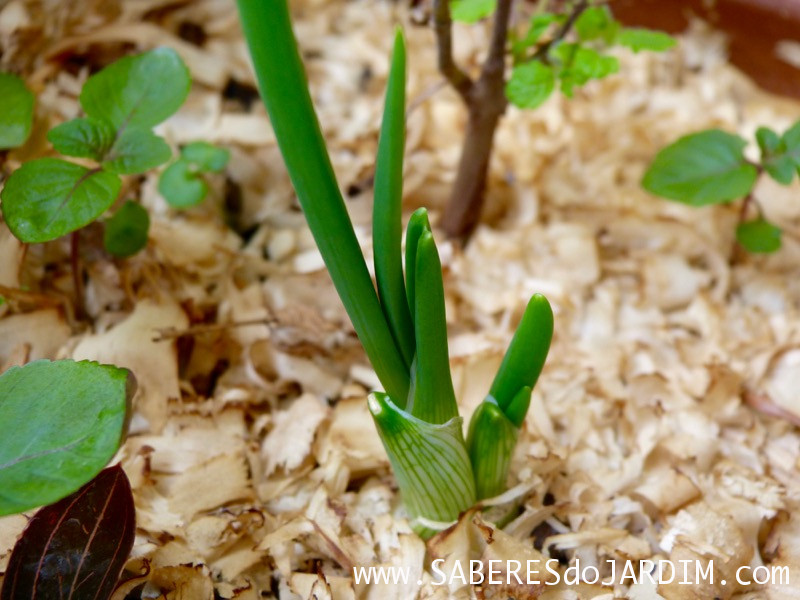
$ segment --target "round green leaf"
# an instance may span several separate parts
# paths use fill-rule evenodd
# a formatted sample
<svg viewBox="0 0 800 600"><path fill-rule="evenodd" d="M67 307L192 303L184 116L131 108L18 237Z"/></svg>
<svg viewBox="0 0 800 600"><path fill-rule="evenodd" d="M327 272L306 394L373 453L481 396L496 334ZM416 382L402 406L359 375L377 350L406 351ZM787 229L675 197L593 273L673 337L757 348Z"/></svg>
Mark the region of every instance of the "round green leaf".
<svg viewBox="0 0 800 600"><path fill-rule="evenodd" d="M742 223L737 226L736 233L736 239L745 249L752 253L771 253L777 251L781 246L781 229L762 218L759 218L754 220Z"/></svg>
<svg viewBox="0 0 800 600"><path fill-rule="evenodd" d="M22 145L29 136L33 120L34 96L19 77L6 73L0 73L0 149L8 149Z"/></svg>
<svg viewBox="0 0 800 600"><path fill-rule="evenodd" d="M217 172L222 171L228 162L230 157L230 153L227 149L217 147L207 142L201 141L189 143L181 149L181 157L194 164L199 172Z"/></svg>
<svg viewBox="0 0 800 600"><path fill-rule="evenodd" d="M168 203L175 208L188 208L196 205L203 201L207 192L207 183L195 172L191 163L184 159L179 159L169 166L161 175L158 186L159 191Z"/></svg>
<svg viewBox="0 0 800 600"><path fill-rule="evenodd" d="M645 174L642 183L644 188L654 194L695 206L722 203L745 196L750 192L757 178L757 168L747 162L743 154L746 141L741 137L716 129L685 136L660 151Z"/></svg>
<svg viewBox="0 0 800 600"><path fill-rule="evenodd" d="M87 361L76 362L70 360L54 361L41 360L19 367L13 367L0 376L0 421L4 429L0 444L0 516L24 511L34 507L54 502L74 491L97 475L113 456L126 432L130 402L135 389L135 381L128 370Z"/></svg>
<svg viewBox="0 0 800 600"><path fill-rule="evenodd" d="M105 223L104 244L107 251L114 256L127 257L137 253L145 247L148 239L149 221L148 213L138 202L128 201Z"/></svg>
<svg viewBox="0 0 800 600"><path fill-rule="evenodd" d="M139 55L125 57L113 63L88 79L81 92L80 103L87 115L110 122L116 128L131 126L151 127L163 121L178 110L187 97L191 81L188 69L176 52L170 48L161 47Z"/></svg>
<svg viewBox="0 0 800 600"><path fill-rule="evenodd" d="M76 164L53 158L44 158L25 163L10 176L0 194L3 216L9 228L16 237L27 244L50 241L83 227L93 221L108 209L118 195L121 183L118 176L98 169L91 170Z"/></svg>
<svg viewBox="0 0 800 600"><path fill-rule="evenodd" d="M662 32L641 28L624 28L618 35L616 39L617 43L627 47L637 53L642 50L659 52L668 50L676 45L676 39L667 34Z"/></svg>
<svg viewBox="0 0 800 600"><path fill-rule="evenodd" d="M102 166L112 172L122 174L133 174L145 172L168 161L171 156L171 151L164 139L154 134L148 129L140 127L128 127L123 130L114 143L109 152Z"/></svg>
<svg viewBox="0 0 800 600"><path fill-rule="evenodd" d="M553 92L555 85L555 76L552 68L537 60L534 60L514 67L510 78L506 86L506 96L512 104L521 108L535 108L542 104Z"/></svg>

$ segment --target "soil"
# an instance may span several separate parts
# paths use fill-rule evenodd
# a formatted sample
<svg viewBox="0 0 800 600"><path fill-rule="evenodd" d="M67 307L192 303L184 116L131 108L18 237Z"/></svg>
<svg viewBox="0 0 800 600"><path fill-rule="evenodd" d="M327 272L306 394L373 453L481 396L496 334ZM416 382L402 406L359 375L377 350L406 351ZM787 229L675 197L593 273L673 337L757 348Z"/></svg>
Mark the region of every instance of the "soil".
<svg viewBox="0 0 800 600"><path fill-rule="evenodd" d="M157 173L126 179L121 199L138 198L150 213L152 224L148 249L126 261L102 253L100 225L82 232L86 320L75 319L68 240L24 247L0 224L0 370L38 358L87 358L129 367L140 381L130 435L117 456L133 485L139 529L127 571L143 589L136 598L488 598L792 598L800 594L800 402L800 207L797 182L786 189L764 178L754 194L766 215L784 230L782 250L770 256L746 255L734 247L736 204L697 209L654 198L640 189L641 176L658 149L689 132L715 126L751 139L760 124L782 131L798 120L799 104L765 93L729 64L726 38L695 22L672 51L659 55L619 51L620 74L584 87L571 100L555 95L536 111L509 110L500 125L490 166L487 218L464 251L436 233L444 266L453 377L463 416L468 417L485 393L529 296L542 291L555 308L555 337L512 463L510 490L494 502L514 512L501 528L474 510L426 544L413 534L363 398L376 383L322 264L290 186L252 75L231 0L89 0L49 4L34 0L12 0L0 7L0 67L22 74L38 97L36 130L27 145L4 155L3 177L27 159L52 152L43 135L49 126L79 115L78 93L86 76L127 52L169 44L187 61L195 83L187 104L157 130L174 146L200 139L228 147L233 157L203 207L178 213L157 194ZM292 7L313 95L340 183L370 265L371 180L393 28L402 23L408 40L409 100L404 209L429 206L436 226L453 179L466 115L458 95L440 84L431 30L418 24L424 8L391 1L295 0ZM456 578L440 586L429 562L437 557L448 574L457 560L557 560L561 576L569 565L597 566L602 579L640 561L714 563L715 578L686 585L627 579L605 586L598 583L471 586ZM488 23L455 29L456 59L468 69L477 68L489 38ZM352 567L378 565L408 567L409 584L355 584ZM0 573L27 516L0 518ZM789 574L762 584L737 583L737 570L765 565Z"/></svg>

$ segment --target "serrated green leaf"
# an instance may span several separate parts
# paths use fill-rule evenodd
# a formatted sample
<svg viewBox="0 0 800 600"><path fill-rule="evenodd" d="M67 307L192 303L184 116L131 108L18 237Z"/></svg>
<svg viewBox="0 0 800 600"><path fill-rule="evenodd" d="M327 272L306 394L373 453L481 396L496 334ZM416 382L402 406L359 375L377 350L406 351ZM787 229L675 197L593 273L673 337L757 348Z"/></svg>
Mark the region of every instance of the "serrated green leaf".
<svg viewBox="0 0 800 600"><path fill-rule="evenodd" d="M450 4L451 18L455 21L467 23L473 23L490 15L495 11L497 0L450 0Z"/></svg>
<svg viewBox="0 0 800 600"><path fill-rule="evenodd" d="M163 121L179 109L188 95L191 81L188 69L176 52L170 48L162 47L138 55L125 57L113 63L88 79L81 92L80 103L87 115L110 123L116 128L139 126L149 128Z"/></svg>
<svg viewBox="0 0 800 600"><path fill-rule="evenodd" d="M642 50L660 52L665 51L675 46L677 42L674 38L663 32L651 30L643 28L623 28L617 36L616 42L621 45L629 48L637 53Z"/></svg>
<svg viewBox="0 0 800 600"><path fill-rule="evenodd" d="M135 127L126 127L115 140L103 163L103 167L112 172L120 174L132 174L143 173L168 161L171 156L171 150L164 139L156 135L149 128Z"/></svg>
<svg viewBox="0 0 800 600"><path fill-rule="evenodd" d="M147 244L150 220L146 209L137 202L128 201L105 223L104 240L104 247L111 254L118 257L128 257L142 250Z"/></svg>
<svg viewBox="0 0 800 600"><path fill-rule="evenodd" d="M223 170L227 164L230 158L230 150L218 147L207 142L201 141L196 141L188 144L182 147L180 153L182 158L194 164L198 172L219 172Z"/></svg>
<svg viewBox="0 0 800 600"><path fill-rule="evenodd" d="M551 94L555 87L555 75L552 67L537 60L514 66L509 80L506 85L505 92L509 101L517 107L530 109L540 106Z"/></svg>
<svg viewBox="0 0 800 600"><path fill-rule="evenodd" d="M135 382L127 370L86 361L78 362L67 360L53 362L41 360L19 367L13 367L0 376L0 421L4 427L0 451L0 516L19 512L56 501L72 492L97 475L113 456L126 432L130 401L135 389Z"/></svg>
<svg viewBox="0 0 800 600"><path fill-rule="evenodd" d="M790 185L794 179L797 169L796 164L792 157L786 154L781 154L768 158L762 162L762 166L769 176L782 185Z"/></svg>
<svg viewBox="0 0 800 600"><path fill-rule="evenodd" d="M112 125L104 121L92 118L78 118L58 125L48 132L47 137L57 151L68 156L92 158L97 161L101 161L113 142L116 132Z"/></svg>
<svg viewBox="0 0 800 600"><path fill-rule="evenodd" d="M762 218L741 223L737 226L736 233L736 239L745 249L752 253L771 253L777 251L781 246L781 229Z"/></svg>
<svg viewBox="0 0 800 600"><path fill-rule="evenodd" d="M797 166L797 161L800 157L800 147L793 150L788 150L784 139L768 127L759 127L756 133L756 139L761 151L761 162L764 169L773 179L784 185L790 185L794 177Z"/></svg>
<svg viewBox="0 0 800 600"><path fill-rule="evenodd" d="M579 87L594 79L599 79L619 71L619 63L616 57L603 55L595 50L575 43L561 43L550 54L561 64L558 73L561 90L567 97L572 97L575 87Z"/></svg>
<svg viewBox="0 0 800 600"><path fill-rule="evenodd" d="M34 95L20 78L8 73L0 73L0 149L10 149L21 145L27 140L33 123Z"/></svg>
<svg viewBox="0 0 800 600"><path fill-rule="evenodd" d="M781 150L782 141L780 136L773 130L767 127L762 127L757 128L756 135L756 140L764 158Z"/></svg>
<svg viewBox="0 0 800 600"><path fill-rule="evenodd" d="M782 139L787 149L792 151L796 150L800 150L800 121L798 121L783 133Z"/></svg>
<svg viewBox="0 0 800 600"><path fill-rule="evenodd" d="M76 230L92 222L111 206L119 192L121 183L118 176L99 169L89 169L73 163L53 158L42 158L25 163L10 176L0 194L4 219L14 235L23 242L34 243L50 241Z"/></svg>
<svg viewBox="0 0 800 600"><path fill-rule="evenodd" d="M644 188L654 194L695 206L700 206L725 202L746 196L755 184L758 173L756 167L746 162L743 152L747 142L740 137L717 129L713 129L685 136L660 151L645 174L642 183Z"/></svg>
<svg viewBox="0 0 800 600"><path fill-rule="evenodd" d="M426 525L426 521L448 524L457 519L460 513L475 503L475 483L462 432L462 418L457 416L444 423L436 425L424 422L399 408L387 394L375 393L369 396L368 406L388 455L414 530L425 539L437 532Z"/></svg>
<svg viewBox="0 0 800 600"><path fill-rule="evenodd" d="M522 60L524 55L525 50L535 45L552 24L563 20L563 15L559 15L551 13L540 13L532 16L529 27L525 35L521 39L512 40L512 52L518 62Z"/></svg>
<svg viewBox="0 0 800 600"><path fill-rule="evenodd" d="M619 28L619 24L613 17L609 9L605 6L590 6L581 13L576 20L574 26L578 36L583 41L589 41L601 39L610 45L617 35Z"/></svg>
<svg viewBox="0 0 800 600"><path fill-rule="evenodd" d="M205 181L197 173L191 163L182 158L176 161L164 170L159 179L158 190L170 206L181 209L195 206L203 201L208 191L208 187Z"/></svg>

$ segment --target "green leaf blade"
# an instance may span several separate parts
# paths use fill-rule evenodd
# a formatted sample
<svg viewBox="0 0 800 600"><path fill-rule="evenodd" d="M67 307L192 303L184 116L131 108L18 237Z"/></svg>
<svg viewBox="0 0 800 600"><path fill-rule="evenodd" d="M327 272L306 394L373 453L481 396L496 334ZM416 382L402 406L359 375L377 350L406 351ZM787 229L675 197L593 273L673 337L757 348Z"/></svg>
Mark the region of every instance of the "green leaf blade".
<svg viewBox="0 0 800 600"><path fill-rule="evenodd" d="M526 388L533 389L544 366L552 338L554 323L552 309L545 296L536 293L531 298L490 388L489 395L494 398L501 410L508 416L510 407L515 401L521 389ZM516 416L513 424L519 427L524 419L524 414L518 415L519 411L515 410Z"/></svg>
<svg viewBox="0 0 800 600"><path fill-rule="evenodd" d="M47 137L55 149L62 154L67 156L91 158L99 162L113 143L115 134L114 128L107 122L91 118L78 118L58 125L48 132Z"/></svg>
<svg viewBox="0 0 800 600"><path fill-rule="evenodd" d="M136 126L131 126L125 128L113 143L103 164L104 168L114 173L121 174L136 174L145 172L168 161L171 156L171 150L164 139L154 134L150 129Z"/></svg>
<svg viewBox="0 0 800 600"><path fill-rule="evenodd" d="M561 84L561 91L568 97L572 97L575 87L581 87L593 79L600 79L619 71L619 63L616 57L604 55L597 51L579 44L569 43L561 43L550 53L561 65L558 74Z"/></svg>
<svg viewBox="0 0 800 600"><path fill-rule="evenodd" d="M85 361L46 361L42 360L10 369L0 377L0 421L6 427L0 447L0 515L12 514L57 501L93 478L114 455L126 431L131 398L135 389L135 382L127 370Z"/></svg>
<svg viewBox="0 0 800 600"><path fill-rule="evenodd" d="M544 103L554 90L556 80L553 68L537 60L514 66L505 90L506 96L511 103L520 108L533 109Z"/></svg>
<svg viewBox="0 0 800 600"><path fill-rule="evenodd" d="M91 170L76 164L53 158L42 158L25 163L10 176L0 194L4 219L14 235L23 242L34 243L50 241L81 228L93 221L111 206L119 192L121 184L119 176L97 169Z"/></svg>
<svg viewBox="0 0 800 600"><path fill-rule="evenodd" d="M406 234L405 262L406 276L406 296L410 314L413 323L415 319L416 277L416 263L417 251L420 237L426 232L432 232L426 208L422 207L414 211L410 217L407 225Z"/></svg>
<svg viewBox="0 0 800 600"><path fill-rule="evenodd" d="M454 21L466 23L474 23L490 15L495 11L497 0L450 0L450 7L451 17Z"/></svg>
<svg viewBox="0 0 800 600"><path fill-rule="evenodd" d="M33 93L29 90L22 79L9 73L0 73L0 149L8 149L17 147L23 144L29 137L33 122L33 113L35 101Z"/></svg>
<svg viewBox="0 0 800 600"><path fill-rule="evenodd" d="M754 220L741 223L737 226L736 233L736 239L746 250L752 253L773 253L780 249L781 245L781 229L762 218L759 218Z"/></svg>
<svg viewBox="0 0 800 600"><path fill-rule="evenodd" d="M624 28L619 33L616 39L617 43L630 49L634 52L646 51L663 52L675 46L678 42L671 36L662 32L641 28Z"/></svg>
<svg viewBox="0 0 800 600"><path fill-rule="evenodd" d="M745 196L750 192L757 179L757 168L746 161L743 152L747 142L740 137L717 129L713 129L685 136L660 151L646 172L642 181L643 187L653 194L695 206L723 203Z"/></svg>
<svg viewBox="0 0 800 600"><path fill-rule="evenodd" d="M601 39L610 45L617 35L619 28L619 23L614 20L608 7L604 6L590 6L583 11L578 17L575 22L575 30L580 40L585 41L590 41Z"/></svg>
<svg viewBox="0 0 800 600"><path fill-rule="evenodd" d="M374 393L369 396L368 406L388 455L405 504L411 518L411 526L422 538L427 538L437 532L428 525L428 521L446 525L456 520L461 512L473 505L476 497L474 479L462 432L462 417L455 417L444 423L436 425L425 422L402 410L386 394Z"/></svg>
<svg viewBox="0 0 800 600"><path fill-rule="evenodd" d="M376 164L374 192L373 227L374 262L378 292L382 307L396 344L402 353L406 365L410 368L415 353L414 332L406 296L401 256L402 214L403 157L405 142L405 48L401 32L397 30L387 89Z"/></svg>
<svg viewBox="0 0 800 600"><path fill-rule="evenodd" d="M395 344L368 271L331 164L309 93L303 66L292 30L286 1L237 0L242 24L261 91L279 146L311 231L337 290L370 361L386 391L394 398L407 398L410 383L410 376L404 359Z"/></svg>
<svg viewBox="0 0 800 600"><path fill-rule="evenodd" d="M165 46L134 56L127 56L113 63L88 79L81 92L80 103L87 115L109 122L115 128L134 126L148 128L157 125L177 111L187 97L191 83L189 70L175 51Z"/></svg>
<svg viewBox="0 0 800 600"><path fill-rule="evenodd" d="M135 201L128 201L106 222L104 234L104 247L112 255L123 258L131 256L143 249L147 245L149 226L149 216L145 208Z"/></svg>
<svg viewBox="0 0 800 600"><path fill-rule="evenodd" d="M167 167L159 178L158 190L171 207L181 209L189 208L200 204L204 199L208 191L208 186L201 176L196 173L191 163L182 157Z"/></svg>
<svg viewBox="0 0 800 600"><path fill-rule="evenodd" d="M414 416L428 423L441 424L459 415L450 370L447 335L444 292L440 259L431 233L425 230L419 239L416 256L415 279L416 294L415 299L414 321L416 345L415 380L414 395L408 410Z"/></svg>

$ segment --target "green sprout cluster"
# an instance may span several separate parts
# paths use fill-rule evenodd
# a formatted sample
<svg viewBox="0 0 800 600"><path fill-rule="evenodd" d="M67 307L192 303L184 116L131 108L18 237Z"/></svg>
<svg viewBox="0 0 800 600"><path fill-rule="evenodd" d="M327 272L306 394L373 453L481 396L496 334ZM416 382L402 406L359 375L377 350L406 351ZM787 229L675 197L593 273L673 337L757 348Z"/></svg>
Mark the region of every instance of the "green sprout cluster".
<svg viewBox="0 0 800 600"><path fill-rule="evenodd" d="M760 161L752 162L746 158L745 151L748 141L740 136L717 129L711 129L687 135L664 148L657 154L645 174L641 184L646 190L656 195L697 207L727 203L743 198L739 221L735 232L738 243L751 253L769 253L777 251L781 246L781 229L766 219L751 194L762 172L783 185L790 185L800 171L800 120L781 135L767 127L759 127L755 135L760 154ZM747 219L747 209L752 203L758 212L755 218Z"/></svg>
<svg viewBox="0 0 800 600"><path fill-rule="evenodd" d="M532 297L486 398L473 415L465 441L449 367L443 281L439 256L425 209L416 210L408 221L403 257L401 216L402 172L405 129L405 45L400 31L395 39L376 163L373 232L377 292L370 276L334 174L308 90L303 67L292 30L286 1L239 0L238 4L261 92L290 176L312 232L338 293L386 393L370 393L368 406L390 460L414 529L425 538L446 526L477 501L505 491L511 454L530 402L531 391L544 364L552 336L553 316L548 302L541 294Z"/></svg>

